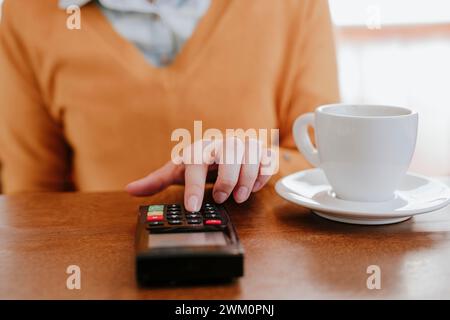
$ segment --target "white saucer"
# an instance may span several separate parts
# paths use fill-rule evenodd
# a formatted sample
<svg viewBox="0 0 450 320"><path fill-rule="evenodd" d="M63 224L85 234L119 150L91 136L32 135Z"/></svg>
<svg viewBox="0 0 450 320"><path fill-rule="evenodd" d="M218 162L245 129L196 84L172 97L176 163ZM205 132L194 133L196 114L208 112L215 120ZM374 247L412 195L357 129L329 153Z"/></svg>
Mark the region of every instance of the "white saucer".
<svg viewBox="0 0 450 320"><path fill-rule="evenodd" d="M293 174L283 178L276 183L275 189L280 196L287 200L312 210L321 217L335 221L346 223L368 225L377 225L397 223L407 220L412 216L441 209L450 203L450 188L443 183L417 174L407 173L399 189L391 201L369 203L348 201L337 198L333 192L322 170L318 169L310 169Z"/></svg>

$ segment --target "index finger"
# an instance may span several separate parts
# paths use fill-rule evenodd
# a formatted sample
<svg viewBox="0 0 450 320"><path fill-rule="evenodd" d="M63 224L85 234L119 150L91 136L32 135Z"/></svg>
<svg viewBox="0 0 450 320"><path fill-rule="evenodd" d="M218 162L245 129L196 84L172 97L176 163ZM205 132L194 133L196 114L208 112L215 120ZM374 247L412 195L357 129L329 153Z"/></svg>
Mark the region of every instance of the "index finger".
<svg viewBox="0 0 450 320"><path fill-rule="evenodd" d="M185 166L185 193L184 197L185 207L188 211L192 212L196 212L200 210L202 203L204 195L205 184L207 175L208 168L208 164L190 164Z"/></svg>

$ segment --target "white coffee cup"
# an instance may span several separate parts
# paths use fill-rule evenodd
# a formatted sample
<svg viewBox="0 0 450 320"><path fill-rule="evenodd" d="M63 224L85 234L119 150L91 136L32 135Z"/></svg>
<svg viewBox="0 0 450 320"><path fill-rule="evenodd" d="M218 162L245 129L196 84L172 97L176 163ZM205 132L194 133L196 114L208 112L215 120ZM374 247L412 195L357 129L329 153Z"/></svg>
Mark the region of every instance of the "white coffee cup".
<svg viewBox="0 0 450 320"><path fill-rule="evenodd" d="M378 202L387 201L393 198L396 190L409 167L415 148L418 124L418 114L407 108L377 105L364 105L334 104L322 106L316 109L314 113L308 113L301 116L294 122L293 133L297 147L311 164L323 170L334 192L338 198L351 201L370 202ZM308 126L312 126L315 130L315 138L317 150L313 145L308 134Z"/></svg>

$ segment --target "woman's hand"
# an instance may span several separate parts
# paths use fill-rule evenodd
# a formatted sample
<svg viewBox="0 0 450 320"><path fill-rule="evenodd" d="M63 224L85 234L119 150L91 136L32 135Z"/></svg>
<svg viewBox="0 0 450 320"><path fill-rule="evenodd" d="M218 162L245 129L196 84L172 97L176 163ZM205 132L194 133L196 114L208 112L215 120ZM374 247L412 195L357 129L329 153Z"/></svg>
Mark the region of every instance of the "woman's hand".
<svg viewBox="0 0 450 320"><path fill-rule="evenodd" d="M137 196L146 196L154 194L173 184L185 184L185 193L184 198L185 208L189 211L199 211L202 204L207 176L211 173L216 173L217 177L213 189L213 197L216 203L224 203L232 194L236 202L241 203L247 200L252 192L257 192L268 182L274 170L264 170L264 168L272 168L275 160L275 153L265 148L256 140L249 140L243 141L235 137L230 137L223 140L206 141L202 140L195 143L182 150L182 156L171 160L162 167L143 178L129 184L125 189L131 194Z"/></svg>

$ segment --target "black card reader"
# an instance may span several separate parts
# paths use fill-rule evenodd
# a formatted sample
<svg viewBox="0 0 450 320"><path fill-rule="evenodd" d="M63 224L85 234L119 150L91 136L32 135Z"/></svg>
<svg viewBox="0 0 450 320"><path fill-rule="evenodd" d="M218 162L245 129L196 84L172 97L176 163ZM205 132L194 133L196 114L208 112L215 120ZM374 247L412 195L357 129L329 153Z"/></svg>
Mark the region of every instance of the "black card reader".
<svg viewBox="0 0 450 320"><path fill-rule="evenodd" d="M220 205L209 203L205 203L199 212L187 212L181 204L164 204L140 206L136 231L136 274L138 283L143 286L165 283L174 283L216 281L226 281L243 275L243 249L240 243L234 227L224 207Z"/></svg>

